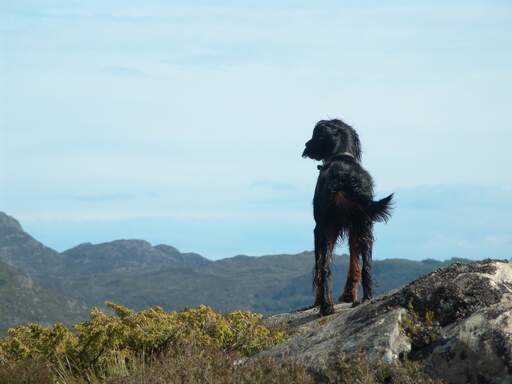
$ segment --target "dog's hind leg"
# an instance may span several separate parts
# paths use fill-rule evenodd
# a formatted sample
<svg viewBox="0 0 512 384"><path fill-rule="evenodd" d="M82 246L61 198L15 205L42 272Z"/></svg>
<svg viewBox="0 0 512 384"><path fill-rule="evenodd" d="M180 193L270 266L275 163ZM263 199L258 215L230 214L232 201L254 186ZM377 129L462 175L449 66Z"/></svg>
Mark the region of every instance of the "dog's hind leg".
<svg viewBox="0 0 512 384"><path fill-rule="evenodd" d="M360 239L360 246L363 264L362 276L363 288L363 302L367 301L372 299L373 295L373 286L372 263L372 251L374 238L373 237L372 225L370 223L363 233L363 235Z"/></svg>
<svg viewBox="0 0 512 384"><path fill-rule="evenodd" d="M344 290L341 296L339 297L338 302L356 303L357 299L359 286L361 279L361 272L359 256L361 251L360 248L360 235L355 230L351 230L349 234L349 244L350 254L349 267L348 271L347 278Z"/></svg>

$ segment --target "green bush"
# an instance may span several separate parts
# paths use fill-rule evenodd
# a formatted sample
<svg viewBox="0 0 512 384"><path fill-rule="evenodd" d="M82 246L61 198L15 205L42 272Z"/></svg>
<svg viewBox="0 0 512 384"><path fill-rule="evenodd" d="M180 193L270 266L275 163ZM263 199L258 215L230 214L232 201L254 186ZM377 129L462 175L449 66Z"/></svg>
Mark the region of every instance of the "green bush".
<svg viewBox="0 0 512 384"><path fill-rule="evenodd" d="M284 333L258 325L261 315L248 312L237 311L221 315L205 305L179 312L167 312L157 307L137 312L112 303L106 303L115 314L109 315L98 309L93 309L90 314L90 320L75 325L75 333L58 323L51 327L46 327L36 324L23 325L10 329L6 338L0 340L0 363L10 364L28 359L46 359L52 366L61 371L68 371L75 375L90 375L103 378L127 373L137 361L149 359L190 344L199 348L210 348L225 353L235 353L243 356L247 356L283 340Z"/></svg>

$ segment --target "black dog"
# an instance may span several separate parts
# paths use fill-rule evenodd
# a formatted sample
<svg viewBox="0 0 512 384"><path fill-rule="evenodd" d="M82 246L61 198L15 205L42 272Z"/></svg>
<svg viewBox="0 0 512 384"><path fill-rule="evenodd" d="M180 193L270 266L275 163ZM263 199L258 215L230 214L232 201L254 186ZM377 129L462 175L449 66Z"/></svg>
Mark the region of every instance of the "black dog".
<svg viewBox="0 0 512 384"><path fill-rule="evenodd" d="M321 120L315 126L312 138L306 144L302 156L323 162L323 166L317 166L320 171L317 182L313 201L316 226L314 230L315 254L315 266L313 284L316 295L314 306L320 306L320 315L328 315L334 313L331 291L332 284L330 266L336 241L348 235L350 252L350 264L345 288L338 301L357 303L357 295L361 278L361 270L358 256L362 257L363 302L372 298L372 265L373 223L377 221L386 221L390 218L392 194L379 201L373 201L373 180L367 171L360 165L361 157L361 148L359 138L355 130L340 120Z"/></svg>

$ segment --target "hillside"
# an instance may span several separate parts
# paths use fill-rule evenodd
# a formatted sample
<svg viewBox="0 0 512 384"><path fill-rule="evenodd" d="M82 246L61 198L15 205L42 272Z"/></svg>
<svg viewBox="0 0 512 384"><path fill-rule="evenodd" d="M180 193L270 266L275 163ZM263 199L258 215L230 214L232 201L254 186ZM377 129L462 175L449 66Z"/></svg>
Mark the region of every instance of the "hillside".
<svg viewBox="0 0 512 384"><path fill-rule="evenodd" d="M512 265L508 260L487 260L470 263L457 263L441 268L398 289L356 306L346 303L336 305L334 314L320 318L317 308L280 314L264 318L259 314L237 310L229 313L219 313L204 305L180 311L165 311L158 307L137 311L112 303L108 303L109 311L93 310L89 320L71 329L59 324L49 327L26 325L12 329L8 337L0 338L0 383L52 384L56 382L77 383L85 382L119 384L153 383L272 384L290 383L305 384L482 384L507 384L512 382L512 299L510 294L512 285Z"/></svg>
<svg viewBox="0 0 512 384"><path fill-rule="evenodd" d="M183 253L169 245L152 245L144 240L119 240L98 244L85 243L61 253L46 247L26 233L15 219L0 212L0 261L17 268L34 281L34 285L49 296L43 296L34 310L44 314L43 308L54 308L55 303L63 303L62 310L67 310L66 302L84 304L76 306L71 318L86 317L88 308L102 305L108 300L136 309L157 305L169 310L175 310L206 304L220 311L243 309L269 314L291 311L312 304L311 276L314 260L313 252L252 257L241 255L216 261L212 261L194 253ZM398 259L374 260L374 270L377 294L396 288L440 267L451 264L456 260L442 262L433 260L417 261ZM333 270L334 294L341 292L348 266L347 256L336 256ZM19 322L33 321L36 317L27 308L27 316L20 308L19 315L7 318L6 311L0 314L2 324L13 325ZM23 296L22 286L0 293L0 300L6 301ZM8 280L6 287L15 287L14 280Z"/></svg>
<svg viewBox="0 0 512 384"><path fill-rule="evenodd" d="M277 255L257 257L240 256L216 261L208 261L197 264L187 263L179 265L154 255L154 249L147 242L143 248L148 253L140 253L139 240L123 240L125 241L88 246L90 259L96 261L87 263L87 268L79 268L76 264L66 269L65 273L49 281L47 286L72 295L92 306L97 306L108 300L138 309L156 305L169 309L182 309L186 307L207 304L220 311L239 309L251 310L266 314L284 312L310 305L312 298L311 273L314 261L313 252L305 252L294 255ZM426 273L453 262L426 261L422 262L395 259L374 261L374 269L377 294L396 288ZM337 255L333 270L335 292L341 292L348 267L348 257ZM126 265L116 256L122 254L127 260ZM112 269L110 254L116 261L116 267ZM156 261L152 264L147 259L151 254ZM139 268L132 267L138 263ZM106 248L109 252L103 253Z"/></svg>
<svg viewBox="0 0 512 384"><path fill-rule="evenodd" d="M18 323L35 322L39 322L43 324L49 324L58 321L69 323L75 322L82 318L86 309L84 305L80 305L75 299L68 298L37 286L30 277L26 276L18 270L0 261L0 335L8 327Z"/></svg>

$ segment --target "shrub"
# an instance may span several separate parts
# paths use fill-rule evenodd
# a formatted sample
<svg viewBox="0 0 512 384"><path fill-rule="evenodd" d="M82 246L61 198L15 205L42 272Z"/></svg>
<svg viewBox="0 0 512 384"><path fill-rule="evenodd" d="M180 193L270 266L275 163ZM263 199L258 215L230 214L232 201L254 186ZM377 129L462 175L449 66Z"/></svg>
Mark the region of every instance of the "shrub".
<svg viewBox="0 0 512 384"><path fill-rule="evenodd" d="M201 348L210 348L226 353L234 353L247 356L281 341L285 337L282 332L271 330L258 324L261 315L248 312L237 311L221 315L205 305L179 312L167 312L157 307L137 312L113 303L106 303L115 314L109 315L96 308L91 311L90 320L75 325L76 332L71 331L61 324L57 323L52 327L46 327L36 324L23 325L10 329L6 338L0 340L0 361L13 363L28 359L45 359L54 367L60 367L60 372L69 371L73 374L94 376L102 378L126 374L138 360L147 359L179 349L185 345L191 345Z"/></svg>
<svg viewBox="0 0 512 384"><path fill-rule="evenodd" d="M364 354L340 355L322 372L311 373L300 363L285 359L277 361L270 358L246 358L254 353L268 348L284 339L284 332L259 325L260 315L248 312L237 311L226 314L220 314L205 306L178 312L167 312L157 307L136 312L119 305L108 303L112 311L111 315L97 309L92 309L89 321L77 324L73 332L61 324L48 327L32 324L11 328L6 338L0 339L0 384L95 384L99 383L120 384L156 384L165 383L188 384L202 383L221 384L254 384L258 383L275 384L286 383L311 384L315 382L347 384L435 384L442 383L426 376L419 364L408 362L395 362L388 364L378 361L369 361Z"/></svg>

